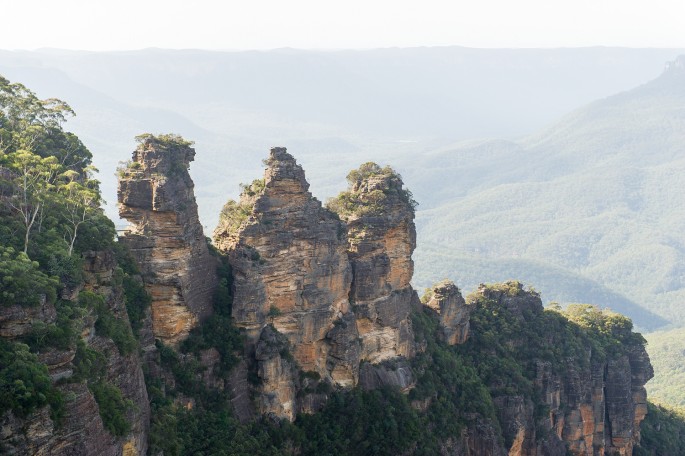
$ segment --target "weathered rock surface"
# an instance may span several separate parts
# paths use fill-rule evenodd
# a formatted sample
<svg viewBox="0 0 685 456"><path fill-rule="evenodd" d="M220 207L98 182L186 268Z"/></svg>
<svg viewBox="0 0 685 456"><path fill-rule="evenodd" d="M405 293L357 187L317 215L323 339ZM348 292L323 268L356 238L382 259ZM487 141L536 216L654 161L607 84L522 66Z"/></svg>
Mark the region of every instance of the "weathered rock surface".
<svg viewBox="0 0 685 456"><path fill-rule="evenodd" d="M396 358L377 364L366 363L362 364L359 380L359 386L366 390L371 390L386 386L390 386L397 387L400 391L407 392L415 385L416 380L410 366L408 361L404 358Z"/></svg>
<svg viewBox="0 0 685 456"><path fill-rule="evenodd" d="M352 224L347 225L312 196L302 169L284 148L272 148L264 178L245 187L239 202L229 201L224 207L214 238L215 245L227 253L232 268L234 300L231 315L248 336L248 353L254 353L263 345L268 325L286 338L294 364L280 356L256 354L262 385L262 411L290 418L298 411L311 411L320 407L326 397L299 383L298 378L286 379L293 366L337 387L352 387L359 383L361 361L367 361L370 365L414 354L414 340L409 314L411 307L418 299L410 284L413 271L411 256L416 242L411 201L396 173L364 177L351 191L366 204L373 201L376 212L366 212L362 217L342 217ZM366 367L365 384L377 387L385 384L410 388L415 380L407 364L400 370ZM277 397L282 397L288 404L276 407ZM291 406L290 401L298 388L303 389ZM354 239L347 242L348 227L350 232ZM388 197L378 200L379 192Z"/></svg>
<svg viewBox="0 0 685 456"><path fill-rule="evenodd" d="M469 316L470 310L456 285L452 281L446 280L433 286L431 290L430 298L425 304L440 315L440 327L443 336L447 343L452 345L465 343L468 337L469 325Z"/></svg>
<svg viewBox="0 0 685 456"><path fill-rule="evenodd" d="M493 399L505 440L511 442L508 455L566 455L568 450L573 455L601 455L605 454L632 455L633 447L639 440L639 427L646 414L646 394L644 385L654 374L643 344L626 345L626 354L608 354L605 360L599 361L592 356L592 348L588 346L582 359L569 358L562 372L549 361L534 360L536 376L534 382L539 398L550 411L536 422L534 403L520 395L499 395ZM512 317L523 319L532 318L544 311L538 293L523 290L518 282L508 282L504 288L498 289L481 286L479 293L511 312ZM525 346L526 340L510 342L515 345ZM546 437L539 435L539 429L547 430Z"/></svg>
<svg viewBox="0 0 685 456"><path fill-rule="evenodd" d="M277 331L287 337L294 359L302 370L316 372L322 377L342 385L355 385L359 351L352 348L330 350L341 337L356 344L356 339L341 335L334 322L344 325L350 311L348 296L351 279L351 269L347 257L344 225L309 193L303 170L284 148L273 148L271 152L262 188L251 195L246 190L241 197L240 205L250 214L239 224L224 214L214 234L215 243L223 250L227 251L234 276L234 302L232 311L237 325L245 329L250 343L254 345L267 324L272 324Z"/></svg>
<svg viewBox="0 0 685 456"><path fill-rule="evenodd" d="M107 361L105 368L104 380L120 389L125 400L129 400L136 406L129 408L126 419L132 426L127 436L115 437L106 430L101 419L97 402L84 382L70 382L73 372L74 349L64 350L49 348L39 354L40 361L46 364L51 378L65 399L64 418L59 427L50 419L49 407L43 407L24 419L18 418L9 412L0 418L0 448L8 454L55 455L144 455L147 451L150 411L140 358L136 351L127 355L121 355L111 339L97 335L93 325L96 318L91 315L83 319L82 333L87 346L104 354ZM122 290L114 279L115 259L110 251L84 253L84 289L102 295L108 308L118 318L128 321ZM51 311L43 322L55 321Z"/></svg>
<svg viewBox="0 0 685 456"><path fill-rule="evenodd" d="M295 380L296 368L289 356L290 349L288 339L277 331L272 325L267 325L263 330L256 347L255 356L258 366L258 375L262 383L260 391L261 397L259 403L261 414L294 420L296 412L296 389Z"/></svg>
<svg viewBox="0 0 685 456"><path fill-rule="evenodd" d="M46 323L54 323L56 316L56 311L54 305L48 302L43 298L37 307L29 307L18 305L4 307L0 313L0 337L14 339L22 336L30 332L34 321L40 321Z"/></svg>
<svg viewBox="0 0 685 456"><path fill-rule="evenodd" d="M399 356L411 357L414 352L414 341L409 314L412 302L417 297L410 284L414 266L411 256L416 246L416 234L413 201L398 175L388 167L382 168L373 163L367 163L349 174L350 188L331 201L330 207L348 224L348 250L353 271L353 279L349 299L354 305L359 335L362 341L362 360L376 363Z"/></svg>
<svg viewBox="0 0 685 456"><path fill-rule="evenodd" d="M119 239L129 247L141 270L146 287L152 298L152 327L155 337L168 344L174 345L187 336L189 331L212 312L212 298L217 285L216 262L209 252L197 212L197 207L193 191L194 185L188 173L189 163L194 159L195 151L187 142L175 137L164 137L156 138L151 136L143 139L133 154L132 162L120 173L118 190L119 214L130 222L129 231Z"/></svg>

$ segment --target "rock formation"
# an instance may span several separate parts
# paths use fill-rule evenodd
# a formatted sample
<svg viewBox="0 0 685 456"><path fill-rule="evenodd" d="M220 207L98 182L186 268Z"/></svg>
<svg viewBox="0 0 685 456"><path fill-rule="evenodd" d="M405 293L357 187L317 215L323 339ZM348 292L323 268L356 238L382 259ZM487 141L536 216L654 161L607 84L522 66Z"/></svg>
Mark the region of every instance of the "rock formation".
<svg viewBox="0 0 685 456"><path fill-rule="evenodd" d="M434 310L440 315L440 328L446 342L451 345L464 343L468 339L469 323L469 308L456 285L452 281L446 280L433 286L425 305Z"/></svg>
<svg viewBox="0 0 685 456"><path fill-rule="evenodd" d="M212 312L212 300L217 282L215 259L210 255L198 216L193 190L194 184L188 173L189 164L194 158L195 152L188 142L172 135L156 137L149 135L141 137L139 146L133 153L132 161L120 171L118 192L119 214L130 222L130 228L119 240L129 247L141 270L146 287L152 298L152 326L155 337L172 346L185 338L191 329Z"/></svg>
<svg viewBox="0 0 685 456"><path fill-rule="evenodd" d="M418 300L410 284L414 266L411 256L416 246L416 232L414 222L414 203L409 192L404 188L400 176L388 167L382 168L374 163L367 163L347 175L351 187L328 204L348 226L348 249L353 272L350 300L354 306L357 327L362 343L362 360L376 363L399 356L411 357L413 353L413 336L409 314L412 303Z"/></svg>
<svg viewBox="0 0 685 456"><path fill-rule="evenodd" d="M245 330L249 343L248 351L255 354L262 383L262 407L264 411L293 419L296 410L308 410L319 400L308 394L298 405L270 406L273 397L292 397L299 380L291 378L294 366L280 351L264 350L265 341L276 339L272 332L284 335L297 368L339 387L353 387L359 382L360 362L378 363L413 354L413 335L409 318L410 306L418 298L409 283L413 272L412 252L415 246L413 208L398 176L383 169L383 176L365 175L354 189L355 196L371 204L377 212L368 212L359 217L348 216L352 238L348 243L348 227L333 213L312 197L302 169L284 148L272 148L264 178L245 187L239 202L229 201L224 207L214 238L215 244L228 255L233 272L234 301L232 310L236 324ZM365 372L366 385L396 384L403 388L410 388L413 380L409 366L398 362L398 371ZM378 193L386 190L388 198L378 198Z"/></svg>
<svg viewBox="0 0 685 456"><path fill-rule="evenodd" d="M234 301L233 314L237 325L244 328L251 344L255 345L267 324L287 337L293 357L303 371L312 371L338 385L349 386L356 384L359 365L355 326L346 324L350 311L348 296L351 279L351 270L347 257L344 225L309 193L303 170L284 148L273 148L271 152L263 181L256 181L244 191L239 204L228 202L213 237L217 246L228 253L233 272ZM351 342L351 346L340 347L341 340Z"/></svg>
<svg viewBox="0 0 685 456"><path fill-rule="evenodd" d="M636 335L628 327L615 329L624 340L623 347L602 357L594 353L591 344L584 347L580 358L568 357L561 366L548 360L538 359L530 360L535 372L534 385L539 398L548 410L544 416L536 415L532 400L521 395L495 394L493 399L505 440L511 440L509 455L565 455L568 451L575 455L597 455L606 454L631 455L635 444L639 442L640 424L646 414L646 392L644 385L654 374L643 344L631 341ZM523 290L519 282L507 282L502 288L481 286L477 294L488 300L493 306L501 308L514 318L532 322L541 316L543 309L539 294ZM511 345L525 347L528 340L510 340ZM549 345L564 343L550 339ZM540 435L540 429L546 430L547 435ZM554 338L562 335L550 335Z"/></svg>

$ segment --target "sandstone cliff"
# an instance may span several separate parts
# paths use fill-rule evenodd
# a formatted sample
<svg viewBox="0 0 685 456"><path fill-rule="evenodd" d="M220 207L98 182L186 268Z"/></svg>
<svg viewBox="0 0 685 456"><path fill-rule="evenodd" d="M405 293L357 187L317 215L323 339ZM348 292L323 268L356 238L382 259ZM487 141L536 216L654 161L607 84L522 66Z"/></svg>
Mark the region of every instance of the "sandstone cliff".
<svg viewBox="0 0 685 456"><path fill-rule="evenodd" d="M503 341L522 357L517 361L533 372L532 383L533 390L515 392L498 381L490 384L497 414L510 455L565 455L567 450L575 455L597 455L608 454L631 455L634 446L639 442L640 424L646 413L646 393L644 384L654 375L640 335L631 333L632 326L625 317L600 311L591 306L570 307L566 314L571 321L561 325L557 312L544 311L538 293L523 290L519 283L510 282L499 287L483 286L471 298L472 304L481 309L480 323L471 331L493 331L483 326L483 306L511 319L511 326L520 330L503 329L502 333L511 336ZM609 328L612 338L578 338L577 325Z"/></svg>
<svg viewBox="0 0 685 456"><path fill-rule="evenodd" d="M152 298L152 327L154 336L166 343L174 345L187 336L189 331L212 312L212 299L217 283L216 262L209 252L197 212L197 207L193 191L194 185L188 173L189 164L194 158L195 152L190 143L172 135L155 137L148 135L140 138L140 144L133 154L132 161L120 170L118 192L119 214L130 222L129 230L119 240L130 248L141 270L146 287Z"/></svg>
<svg viewBox="0 0 685 456"><path fill-rule="evenodd" d="M352 386L357 383L359 358L355 325L347 325L351 310L348 301L351 273L347 256L344 224L309 193L303 170L284 148L273 148L271 152L263 181L256 181L242 193L240 203L228 202L214 235L215 245L227 252L233 272L233 316L237 325L246 329L249 344L254 348L270 327L286 337L294 360L302 371L314 372L322 378L341 386ZM264 365L285 363L278 353L266 355L259 353L260 373L270 376L266 388L274 382L294 389L289 369L282 370L283 379L273 379L274 371ZM273 411L280 416L294 418L295 406Z"/></svg>
<svg viewBox="0 0 685 456"><path fill-rule="evenodd" d="M418 300L409 283L413 272L412 252L415 246L415 233L412 207L397 175L363 176L354 192L365 202L368 192L387 192L388 197L374 200L376 211L355 219L349 233L356 238L348 243L348 227L336 214L325 208L311 194L302 169L284 148L272 148L264 178L245 187L239 202L229 201L222 211L220 222L214 233L214 243L227 254L233 271L233 316L237 325L245 330L248 337L248 353L255 353L260 378L263 411L292 419L298 410L315 410L321 398L313 394L300 394L301 400L289 402L298 388L310 393L315 385L302 385L293 373L298 369L321 382L326 382L339 387L353 387L360 381L360 362L374 363L413 355L413 337L409 317L410 305ZM366 368L364 386L370 388L387 383L410 389L413 377L408 366L399 362L390 372L386 366L376 373ZM273 331L285 336L295 365L277 351L260 349L265 342L274 339ZM274 397L288 397L288 405L272 406Z"/></svg>
<svg viewBox="0 0 685 456"><path fill-rule="evenodd" d="M83 336L84 350L103 355L104 362L96 380L101 384L111 385L120 391L123 399L131 405L126 408L125 419L130 425L130 430L124 436L115 436L107 430L101 416L101 409L86 381L82 378L77 378L77 348L73 346L64 349L47 346L39 353L39 358L47 367L51 378L64 399L64 415L57 423L52 420L48 407L43 407L25 418L19 417L10 412L0 418L0 449L8 454L55 455L112 455L142 456L147 452L150 411L140 357L135 350L122 354L109 335L97 330L98 310L88 306L82 306L85 316L74 324L76 333ZM121 285L115 276L116 262L110 251L84 253L84 283L70 294L77 301L80 293L91 292L102 299L106 313L121 321L121 327L130 331ZM53 305L48 309L44 305L34 309L31 325L54 322L56 312ZM23 334L28 334L29 325L22 325L24 312L11 311L13 315L20 315L14 325L9 318L4 320L9 327L26 329ZM78 375L95 375L96 367L92 366Z"/></svg>
<svg viewBox="0 0 685 456"><path fill-rule="evenodd" d="M362 360L376 363L399 356L411 357L413 353L413 336L409 317L412 301L416 302L417 296L410 284L414 266L411 256L416 246L416 232L414 222L414 203L409 192L404 188L400 176L388 167L382 168L374 163L366 163L348 175L349 189L330 201L329 206L348 226L348 250L353 273L353 279L349 297L354 306L357 327L362 343Z"/></svg>

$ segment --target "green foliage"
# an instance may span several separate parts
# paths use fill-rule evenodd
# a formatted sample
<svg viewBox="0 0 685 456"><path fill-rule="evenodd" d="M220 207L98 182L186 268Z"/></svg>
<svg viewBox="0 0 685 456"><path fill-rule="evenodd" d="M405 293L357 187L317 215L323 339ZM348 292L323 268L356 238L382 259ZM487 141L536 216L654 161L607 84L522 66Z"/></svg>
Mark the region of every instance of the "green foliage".
<svg viewBox="0 0 685 456"><path fill-rule="evenodd" d="M96 332L99 336L111 338L121 355L127 355L133 352L138 346L137 341L133 335L130 327L125 320L116 317L102 299L95 307L97 318L95 325Z"/></svg>
<svg viewBox="0 0 685 456"><path fill-rule="evenodd" d="M70 349L78 338L83 318L90 312L82 303L65 300L58 300L55 304L57 315L55 323L45 323L41 321L33 322L31 332L24 337L24 341L30 346L33 351L39 351L47 347L54 347L63 350Z"/></svg>
<svg viewBox="0 0 685 456"><path fill-rule="evenodd" d="M107 382L101 381L88 385L98 405L100 415L105 427L112 435L121 436L128 434L131 426L126 417L127 412L134 404L129 400L125 400L119 388Z"/></svg>
<svg viewBox="0 0 685 456"><path fill-rule="evenodd" d="M265 179L264 178L260 179L256 179L249 184L245 184L241 183L240 186L241 190L241 194L251 197L259 195L264 191L265 187Z"/></svg>
<svg viewBox="0 0 685 456"><path fill-rule="evenodd" d="M268 315L270 317L277 317L281 315L282 315L282 313L278 307L272 305L269 310Z"/></svg>
<svg viewBox="0 0 685 456"><path fill-rule="evenodd" d="M126 307L133 334L137 337L142 326L146 310L151 305L151 297L147 292L142 282L124 272L123 284Z"/></svg>
<svg viewBox="0 0 685 456"><path fill-rule="evenodd" d="M116 232L114 224L104 213L101 209L92 213L87 223L80 226L78 230L78 236L75 241L74 246L74 252L80 252L113 249L117 243L115 242Z"/></svg>
<svg viewBox="0 0 685 456"><path fill-rule="evenodd" d="M76 256L71 256L65 255L60 252L57 252L49 256L47 268L51 276L58 277L60 282L62 285L72 289L81 284L83 279L83 262L81 258Z"/></svg>
<svg viewBox="0 0 685 456"><path fill-rule="evenodd" d="M647 350L656 376L646 384L649 398L660 403L683 407L685 406L685 328L677 328L675 329L651 333L646 335L648 343Z"/></svg>
<svg viewBox="0 0 685 456"><path fill-rule="evenodd" d="M21 252L17 253L13 248L0 246L0 304L7 306L16 304L24 306L35 306L39 304L42 297L46 297L48 303L52 303L56 298L56 288L59 282L54 278L49 276L39 270L39 263L30 260L26 254Z"/></svg>
<svg viewBox="0 0 685 456"><path fill-rule="evenodd" d="M633 328L632 320L625 316L607 309L603 310L594 305L584 304L571 304L567 306L564 314L570 321L577 324L588 331L588 334L595 338L600 344L605 351L610 350L614 352L627 345L639 344L643 345L647 342L641 334L632 332Z"/></svg>
<svg viewBox="0 0 685 456"><path fill-rule="evenodd" d="M100 381L106 372L107 360L103 354L87 345L82 339L78 339L76 346L76 351L74 359L72 363L74 367L74 372L71 381L75 382L88 381L88 383L94 383Z"/></svg>
<svg viewBox="0 0 685 456"><path fill-rule="evenodd" d="M636 456L650 456L673 455L683 454L683 449L685 449L685 410L681 407L661 405L648 402L648 413L645 419L641 424L641 439L639 445L636 446L633 453Z"/></svg>
<svg viewBox="0 0 685 456"><path fill-rule="evenodd" d="M36 233L54 233L53 240L61 239L61 246L71 256L80 229L89 223L92 218L101 214L99 184L91 175L95 170L91 165L92 155L76 136L63 130L62 124L73 112L67 104L57 99L40 100L21 84L13 84L0 76L0 171L1 200L7 211L6 216L10 224L22 227L13 234L9 245L18 246L32 257L30 250ZM45 250L45 244L31 250Z"/></svg>
<svg viewBox="0 0 685 456"><path fill-rule="evenodd" d="M48 404L51 406L53 418L58 419L63 412L63 401L60 393L53 386L46 366L38 360L37 356L29 352L29 347L25 344L10 342L0 338L0 415L10 410L18 416L25 417L36 409Z"/></svg>
<svg viewBox="0 0 685 456"><path fill-rule="evenodd" d="M409 398L413 401L429 401L426 419L428 425L433 427L432 431L436 437L444 438L457 436L463 428L473 420L474 414L496 424L495 411L490 392L472 361L461 353L458 347L451 347L438 340L438 322L434 315L425 310L412 312L412 323L417 341L425 341L427 350L417 355L411 364L417 375L417 386L410 393Z"/></svg>
<svg viewBox="0 0 685 456"><path fill-rule="evenodd" d="M253 207L251 203L238 203L233 200L228 200L223 207L219 216L219 225L229 236L237 234L243 223L252 215Z"/></svg>
<svg viewBox="0 0 685 456"><path fill-rule="evenodd" d="M172 149L189 147L195 144L193 143L195 142L186 140L181 136L173 133L167 134L154 135L150 133L145 133L135 137L135 139L142 147L149 143L156 145L160 145L167 150Z"/></svg>
<svg viewBox="0 0 685 456"><path fill-rule="evenodd" d="M470 321L471 337L463 347L464 352L478 368L479 374L495 394L511 394L517 392L533 397L532 381L535 377L535 360L550 361L557 371L564 373L569 366L588 367L589 363L605 361L607 355L614 355L624 352L633 344L645 344L642 336L632 332L632 323L624 316L589 305L570 306L567 313L552 308L542 311L533 311L524 307L523 318L518 317L502 304L477 294L469 297L473 307ZM522 285L513 283L489 285L492 291L502 292L517 299L535 299L535 293L523 290ZM485 352L491 356L482 356Z"/></svg>
<svg viewBox="0 0 685 456"><path fill-rule="evenodd" d="M356 389L346 393L334 393L322 411L314 415L299 415L294 425L301 431L298 433L291 431L292 439L301 445L303 455L394 455L401 454L415 448L428 449L424 444L425 434L429 434L416 411L412 409L406 396L395 390L365 391ZM307 437L298 442L300 436Z"/></svg>
<svg viewBox="0 0 685 456"><path fill-rule="evenodd" d="M109 308L102 295L85 290L79 294L79 306L84 309L92 309L97 317L95 324L95 329L98 336L110 338L114 342L117 347L120 354L125 355L129 354L139 346L131 331L130 327L125 320L116 317Z"/></svg>
<svg viewBox="0 0 685 456"><path fill-rule="evenodd" d="M418 205L411 192L403 187L401 176L388 166L382 168L374 162L368 162L361 165L357 170L353 170L348 174L347 179L349 186L348 190L327 201L327 207L345 220L352 218L381 215L389 196L394 195L407 205L413 213ZM369 184L375 181L384 183L375 187Z"/></svg>
<svg viewBox="0 0 685 456"><path fill-rule="evenodd" d="M133 257L128 249L124 244L118 243L114 243L113 250L118 264L121 269L122 279L122 284L127 312L133 334L137 338L142 327L145 314L151 303L151 297L147 292L143 283L140 277L140 272Z"/></svg>

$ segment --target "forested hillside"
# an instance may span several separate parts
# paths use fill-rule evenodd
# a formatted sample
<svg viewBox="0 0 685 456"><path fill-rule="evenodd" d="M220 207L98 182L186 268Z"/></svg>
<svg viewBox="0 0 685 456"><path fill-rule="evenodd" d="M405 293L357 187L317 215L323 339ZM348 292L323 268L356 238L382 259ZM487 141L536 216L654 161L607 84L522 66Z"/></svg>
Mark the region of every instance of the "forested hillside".
<svg viewBox="0 0 685 456"><path fill-rule="evenodd" d="M602 302L633 317L637 325L648 330L668 322L682 324L685 320L685 246L681 238L685 219L685 149L685 62L682 58L669 66L662 76L638 88L596 102L563 118L558 124L539 134L514 143L486 142L476 145L461 145L419 158L415 169L443 185L436 184L435 207L419 213L418 227L426 246L417 254L418 283L426 283L427 277L443 272L462 279L467 288L475 286L478 280L501 280L511 276L522 277L544 289L545 299L566 302ZM647 315L636 307L643 307L662 318ZM474 163L482 165L470 170Z"/></svg>

